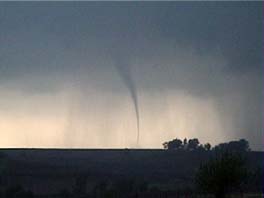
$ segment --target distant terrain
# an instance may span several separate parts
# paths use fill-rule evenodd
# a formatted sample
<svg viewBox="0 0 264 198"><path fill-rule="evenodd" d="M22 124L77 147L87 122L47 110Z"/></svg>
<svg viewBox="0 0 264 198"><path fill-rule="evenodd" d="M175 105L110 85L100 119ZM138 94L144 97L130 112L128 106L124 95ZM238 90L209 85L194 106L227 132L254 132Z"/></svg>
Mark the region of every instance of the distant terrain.
<svg viewBox="0 0 264 198"><path fill-rule="evenodd" d="M37 195L57 194L65 190L72 191L76 183L85 183L85 187L87 191L93 191L98 184L110 184L116 182L130 181L147 184L149 188L155 188L171 190L187 188L193 188L193 179L196 171L201 163L206 162L213 154L209 151L205 151L201 152L197 151L190 152L186 151L174 151L159 149L1 149L0 152L2 156L1 168L2 172L2 184L12 186L19 185ZM250 152L245 153L249 167L253 170L264 167L263 152Z"/></svg>

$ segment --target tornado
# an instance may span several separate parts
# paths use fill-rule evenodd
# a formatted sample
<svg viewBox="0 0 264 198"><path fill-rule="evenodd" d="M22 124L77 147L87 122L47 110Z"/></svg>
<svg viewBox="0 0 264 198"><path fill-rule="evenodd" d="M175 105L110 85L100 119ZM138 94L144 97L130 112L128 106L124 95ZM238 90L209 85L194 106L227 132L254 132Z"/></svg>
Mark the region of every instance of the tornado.
<svg viewBox="0 0 264 198"><path fill-rule="evenodd" d="M131 74L130 66L128 62L128 60L124 60L124 57L114 58L115 63L115 67L120 77L127 88L130 94L133 104L135 111L137 127L137 146L139 146L140 132L140 118L139 114L138 97L137 92L134 81Z"/></svg>

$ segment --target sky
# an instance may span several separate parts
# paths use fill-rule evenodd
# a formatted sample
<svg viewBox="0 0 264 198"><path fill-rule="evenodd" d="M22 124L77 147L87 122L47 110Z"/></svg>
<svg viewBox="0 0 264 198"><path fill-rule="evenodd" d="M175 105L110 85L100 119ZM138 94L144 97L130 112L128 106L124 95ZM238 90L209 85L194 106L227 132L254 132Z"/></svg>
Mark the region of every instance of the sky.
<svg viewBox="0 0 264 198"><path fill-rule="evenodd" d="M263 150L263 37L263 2L207 2L0 2L0 147L87 148L161 148L163 142L176 138L199 138L201 143L209 142L213 145L230 140L247 139L254 150Z"/></svg>

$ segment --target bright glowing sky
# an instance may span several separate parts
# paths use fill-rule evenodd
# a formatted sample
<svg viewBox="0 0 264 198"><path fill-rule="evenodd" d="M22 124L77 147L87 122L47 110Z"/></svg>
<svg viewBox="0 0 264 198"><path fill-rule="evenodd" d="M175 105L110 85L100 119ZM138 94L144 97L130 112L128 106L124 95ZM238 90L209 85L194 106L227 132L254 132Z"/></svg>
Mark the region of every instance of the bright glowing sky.
<svg viewBox="0 0 264 198"><path fill-rule="evenodd" d="M153 148L160 148L163 142L173 138L196 137L203 143L209 142L213 144L234 139L245 138L249 140L252 148L259 150L263 147L263 128L262 124L263 108L263 91L262 87L263 69L263 2L111 2L0 2L0 147L57 147L120 148L136 146L136 122L134 106L129 87L129 83L133 84L138 99L140 123L140 147ZM124 76L117 71L120 66L127 72ZM122 64L117 67L116 63L121 60ZM125 80L129 76L130 82Z"/></svg>

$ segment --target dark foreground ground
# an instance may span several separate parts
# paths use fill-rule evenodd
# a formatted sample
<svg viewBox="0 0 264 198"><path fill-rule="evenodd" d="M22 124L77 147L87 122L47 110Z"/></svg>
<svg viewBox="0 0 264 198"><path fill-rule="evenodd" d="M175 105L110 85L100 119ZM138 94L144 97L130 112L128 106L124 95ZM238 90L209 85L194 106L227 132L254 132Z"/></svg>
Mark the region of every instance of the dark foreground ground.
<svg viewBox="0 0 264 198"><path fill-rule="evenodd" d="M213 154L212 152L184 151L178 151L156 150L150 149L146 150L142 149L139 150L121 149L25 149L0 149L2 155L0 169L2 186L20 186L24 189L31 191L37 196L50 197L54 196L61 197L70 197L69 193L75 192L79 194L85 194L90 197L116 197L109 193L114 187L121 191L133 192L133 188L137 188L137 191L145 191L158 192L163 191L170 192L189 191L194 189L194 176L200 164L206 162ZM248 162L248 166L252 170L260 169L264 167L264 160L262 152L247 152L246 157ZM253 183L248 187L250 192L256 193L258 187ZM146 195L142 197L156 197ZM102 192L108 192L102 196Z"/></svg>

